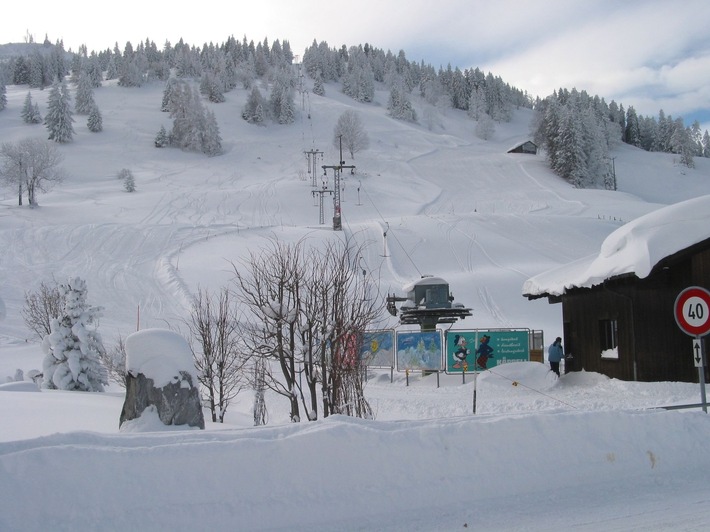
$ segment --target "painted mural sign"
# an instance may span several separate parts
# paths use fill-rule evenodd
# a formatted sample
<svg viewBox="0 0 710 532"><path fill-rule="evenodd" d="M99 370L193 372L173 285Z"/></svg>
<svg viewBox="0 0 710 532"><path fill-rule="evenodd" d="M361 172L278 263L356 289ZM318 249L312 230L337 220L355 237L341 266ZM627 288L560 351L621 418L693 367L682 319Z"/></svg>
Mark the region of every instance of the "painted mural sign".
<svg viewBox="0 0 710 532"><path fill-rule="evenodd" d="M513 362L529 361L529 329L479 329L477 330L450 330L446 332L446 352L445 361L446 371L452 373L483 371L502 364Z"/></svg>
<svg viewBox="0 0 710 532"><path fill-rule="evenodd" d="M367 331L363 333L360 349L360 359L367 367L375 367L390 368L394 367L394 330L382 330L380 331Z"/></svg>
<svg viewBox="0 0 710 532"><path fill-rule="evenodd" d="M399 371L414 370L437 371L441 369L443 347L442 332L438 331L416 332L397 332L396 336L397 368Z"/></svg>

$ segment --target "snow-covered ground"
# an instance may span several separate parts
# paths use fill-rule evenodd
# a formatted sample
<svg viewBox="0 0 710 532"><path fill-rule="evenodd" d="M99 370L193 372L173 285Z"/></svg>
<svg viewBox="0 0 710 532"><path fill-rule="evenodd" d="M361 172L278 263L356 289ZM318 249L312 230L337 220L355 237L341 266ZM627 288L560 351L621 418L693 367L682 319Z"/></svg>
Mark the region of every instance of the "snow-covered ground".
<svg viewBox="0 0 710 532"><path fill-rule="evenodd" d="M598 252L604 238L623 224L665 205L710 193L710 161L697 159L695 171L676 165L671 155L646 153L624 145L613 151L619 191L576 190L547 170L543 156L506 154L507 149L529 137L530 111L521 110L486 143L474 137L474 123L457 111L439 111L434 129L392 120L385 114L386 93L378 93L375 104L358 104L326 85L326 97L304 96L296 124L253 127L239 118L246 91L228 92L225 104L210 105L218 118L226 154L213 158L152 146L160 125L171 126L160 109L162 85L128 89L108 84L94 92L105 122L102 134L89 133L84 117L76 116L74 143L58 146L65 158L66 182L38 198L41 208L18 207L14 190L0 189L0 326L0 379L41 367L42 353L20 316L25 294L41 281L79 276L87 281L89 303L106 307L99 329L107 346L140 327L177 327L198 287L216 289L231 282L233 266L272 236L289 241L306 237L314 246L330 238L352 238L369 246L361 264L378 280L382 294L396 292L426 273L447 279L457 300L474 310L457 328L530 328L544 331L546 344L562 333L561 308L544 300L528 301L521 294L525 280L558 266ZM102 394L34 390L30 384L0 385L0 530L458 530L706 530L710 525L707 513L710 421L700 410L667 411L653 407L699 402L697 383L629 383L581 371L556 380L544 364L518 363L494 368L476 378L476 415L472 414L473 376L448 375L412 376L373 370L365 390L377 419L363 420L335 416L313 423L290 424L281 398L268 396L269 426L252 428L251 393L242 393L222 425L208 423L206 431L167 431L147 419L130 432L117 430L123 397L117 386ZM347 174L342 192L343 232L331 231L332 204L326 196L325 225L320 225L304 152L314 148L326 152L318 166L336 164L340 157L332 144L332 128L345 109L358 110L370 138L370 148L355 155L356 174ZM0 113L2 142L46 136L45 127L24 125L19 115L28 87L8 86L8 108ZM123 167L133 171L138 191L128 194L116 176ZM47 91L32 91L44 113ZM384 312L382 326L395 326Z"/></svg>

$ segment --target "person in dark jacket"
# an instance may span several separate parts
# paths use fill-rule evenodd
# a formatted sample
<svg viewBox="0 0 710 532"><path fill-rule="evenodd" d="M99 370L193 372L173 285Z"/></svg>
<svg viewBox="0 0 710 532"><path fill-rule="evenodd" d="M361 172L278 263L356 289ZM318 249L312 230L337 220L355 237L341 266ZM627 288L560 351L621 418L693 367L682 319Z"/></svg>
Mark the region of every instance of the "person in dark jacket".
<svg viewBox="0 0 710 532"><path fill-rule="evenodd" d="M493 350L489 344L490 336L484 334L481 338L479 346L475 352L477 356L476 361L476 365L481 369L485 370L487 367L488 359L492 357Z"/></svg>
<svg viewBox="0 0 710 532"><path fill-rule="evenodd" d="M548 351L548 359L552 371L557 374L558 378L560 375L560 362L564 357L564 353L562 345L562 341L561 337L557 337L553 343L549 346Z"/></svg>

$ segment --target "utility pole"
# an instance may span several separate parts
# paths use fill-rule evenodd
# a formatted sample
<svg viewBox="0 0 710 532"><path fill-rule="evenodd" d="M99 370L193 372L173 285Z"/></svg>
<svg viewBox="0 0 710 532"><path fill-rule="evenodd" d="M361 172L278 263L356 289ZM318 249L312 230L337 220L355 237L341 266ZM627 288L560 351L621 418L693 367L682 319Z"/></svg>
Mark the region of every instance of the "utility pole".
<svg viewBox="0 0 710 532"><path fill-rule="evenodd" d="M318 156L323 156L323 152L315 149L311 149L310 151L304 151L308 159L308 172L311 176L312 183L312 187L317 187L317 171L316 173Z"/></svg>
<svg viewBox="0 0 710 532"><path fill-rule="evenodd" d="M341 188L340 187L341 173L344 168L350 168L352 173L354 173L355 165L344 165L342 154L342 135L339 136L340 142L340 160L338 165L323 165L322 167L327 175L327 169L333 169L334 173L334 187L333 191L334 203L333 230L342 230L341 202L340 193Z"/></svg>
<svg viewBox="0 0 710 532"><path fill-rule="evenodd" d="M321 225L324 224L324 207L323 196L326 194L333 194L333 191L327 188L327 181L325 178L321 189L317 190L312 190L312 196L315 197L317 193L319 196L319 222Z"/></svg>

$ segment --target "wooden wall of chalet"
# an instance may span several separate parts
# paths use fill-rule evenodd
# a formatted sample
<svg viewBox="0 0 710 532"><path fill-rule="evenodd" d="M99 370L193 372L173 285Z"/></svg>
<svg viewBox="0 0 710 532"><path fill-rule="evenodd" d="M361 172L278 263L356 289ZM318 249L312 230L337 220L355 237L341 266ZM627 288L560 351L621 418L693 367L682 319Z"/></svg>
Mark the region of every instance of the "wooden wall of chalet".
<svg viewBox="0 0 710 532"><path fill-rule="evenodd" d="M675 321L673 310L675 299L681 291L689 286L698 285L710 289L710 240L703 242L705 249L697 249L700 245L663 260L648 278L642 280L633 275L615 279L595 288L571 290L562 297L565 351L574 355L574 369L598 372L621 380L698 382L698 372L692 361L692 339L680 330ZM618 320L618 359L602 359L599 320ZM705 350L709 353L710 342L705 337ZM710 372L706 372L706 380L710 382Z"/></svg>

